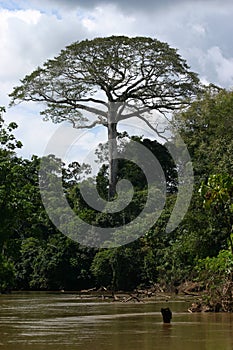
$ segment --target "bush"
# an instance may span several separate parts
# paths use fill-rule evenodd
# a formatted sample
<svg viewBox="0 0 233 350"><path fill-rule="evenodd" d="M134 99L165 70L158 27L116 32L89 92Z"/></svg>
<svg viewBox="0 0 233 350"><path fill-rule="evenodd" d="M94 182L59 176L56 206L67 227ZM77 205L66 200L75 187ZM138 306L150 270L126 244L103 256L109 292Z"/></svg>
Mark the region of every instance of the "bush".
<svg viewBox="0 0 233 350"><path fill-rule="evenodd" d="M0 293L5 293L11 291L14 285L15 276L14 267L12 263L7 260L4 256L0 255Z"/></svg>
<svg viewBox="0 0 233 350"><path fill-rule="evenodd" d="M218 305L220 310L230 312L228 311L233 311L233 256L230 250L223 250L219 252L218 257L208 257L205 259L199 260L196 269L198 273L198 280L205 284L207 294L204 299L206 303L214 308Z"/></svg>

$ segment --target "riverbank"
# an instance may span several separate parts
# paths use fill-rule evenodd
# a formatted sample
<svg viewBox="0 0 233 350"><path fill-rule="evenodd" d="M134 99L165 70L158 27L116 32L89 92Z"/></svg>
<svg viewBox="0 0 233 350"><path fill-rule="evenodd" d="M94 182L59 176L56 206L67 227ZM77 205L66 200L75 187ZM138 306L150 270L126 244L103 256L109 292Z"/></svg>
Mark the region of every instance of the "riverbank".
<svg viewBox="0 0 233 350"><path fill-rule="evenodd" d="M187 281L171 291L164 288L157 284L154 285L147 288L138 288L132 291L114 291L104 287L98 288L96 287L88 289L76 291L61 290L57 291L8 291L4 294L38 293L59 294L74 294L77 300L94 300L111 302L130 303L144 303L153 302L157 300L162 300L166 303L172 300L183 300L187 302L187 310L189 313L212 312L233 312L233 283L229 284L225 284L223 290L216 295L214 294L210 294L209 291L197 282Z"/></svg>

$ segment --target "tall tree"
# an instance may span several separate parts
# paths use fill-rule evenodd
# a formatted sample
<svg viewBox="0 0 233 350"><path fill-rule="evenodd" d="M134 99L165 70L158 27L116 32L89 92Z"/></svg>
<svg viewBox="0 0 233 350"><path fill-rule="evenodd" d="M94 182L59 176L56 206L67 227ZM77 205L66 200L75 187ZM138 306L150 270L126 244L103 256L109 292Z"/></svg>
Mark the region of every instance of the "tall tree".
<svg viewBox="0 0 233 350"><path fill-rule="evenodd" d="M178 54L176 49L170 48L168 44L148 37L138 37L130 38L123 36L113 36L104 38L99 38L74 43L66 47L57 57L49 60L21 81L21 85L15 88L11 94L12 104L23 101L33 101L46 103L47 107L41 113L45 118L57 123L64 121L70 121L75 128L91 128L99 124L105 126L108 131L109 163L109 198L115 197L116 189L117 159L116 153L117 147L117 126L119 122L133 117L137 117L144 121L152 130L159 134L154 118L150 111L155 110L162 113L175 110L185 103L197 92L199 81L196 74L190 71L186 61Z"/></svg>

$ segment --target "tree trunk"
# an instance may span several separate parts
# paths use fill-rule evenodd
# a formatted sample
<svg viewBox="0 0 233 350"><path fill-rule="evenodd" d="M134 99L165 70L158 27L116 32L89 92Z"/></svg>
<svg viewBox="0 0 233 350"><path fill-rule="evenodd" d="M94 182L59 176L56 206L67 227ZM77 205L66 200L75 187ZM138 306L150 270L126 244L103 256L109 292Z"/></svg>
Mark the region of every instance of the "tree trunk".
<svg viewBox="0 0 233 350"><path fill-rule="evenodd" d="M118 162L116 158L117 156L117 123L115 122L111 122L111 120L108 124L108 143L109 163L109 183L108 198L109 200L113 199L116 193L117 175L118 166Z"/></svg>

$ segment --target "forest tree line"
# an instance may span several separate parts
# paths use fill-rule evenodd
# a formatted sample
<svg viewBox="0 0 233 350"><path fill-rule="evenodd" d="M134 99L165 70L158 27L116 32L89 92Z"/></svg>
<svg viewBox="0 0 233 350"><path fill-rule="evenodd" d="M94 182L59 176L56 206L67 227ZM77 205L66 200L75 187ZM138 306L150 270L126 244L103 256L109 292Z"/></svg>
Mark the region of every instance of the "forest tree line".
<svg viewBox="0 0 233 350"><path fill-rule="evenodd" d="M149 148L159 161L165 174L167 185L166 204L161 215L153 227L140 238L129 244L115 248L105 249L83 246L60 233L50 221L42 203L38 181L38 172L41 159L34 155L30 160L17 156L17 148L22 147L22 143L14 138L16 123L4 124L4 108L1 108L0 135L1 146L0 151L0 214L1 218L0 235L0 292L14 290L79 290L103 286L112 290L132 290L138 287L145 288L157 283L165 290L174 291L176 287L185 281L197 281L205 287L209 287L213 298L217 298L219 291L228 284L232 286L233 266L232 246L233 204L232 198L233 194L233 92L209 86L197 96L189 107L174 113L173 120L177 129L187 146L193 163L195 180L193 195L188 211L183 220L175 230L170 233L166 233L166 227L176 199L177 172L176 167L165 146L154 140L136 137L131 138ZM97 213L86 204L80 193L80 166L78 161L67 166L58 159L54 159L62 166L64 190L68 201L74 212L86 221L105 226L122 222L122 212L110 218L104 213ZM131 162L123 161L119 163L118 178L126 177L133 183L134 191L132 202L124 213L124 220L129 221L138 214L147 194L147 184L142 172ZM107 166L101 168L96 178L89 179L88 186L97 185L98 191L107 198Z"/></svg>

